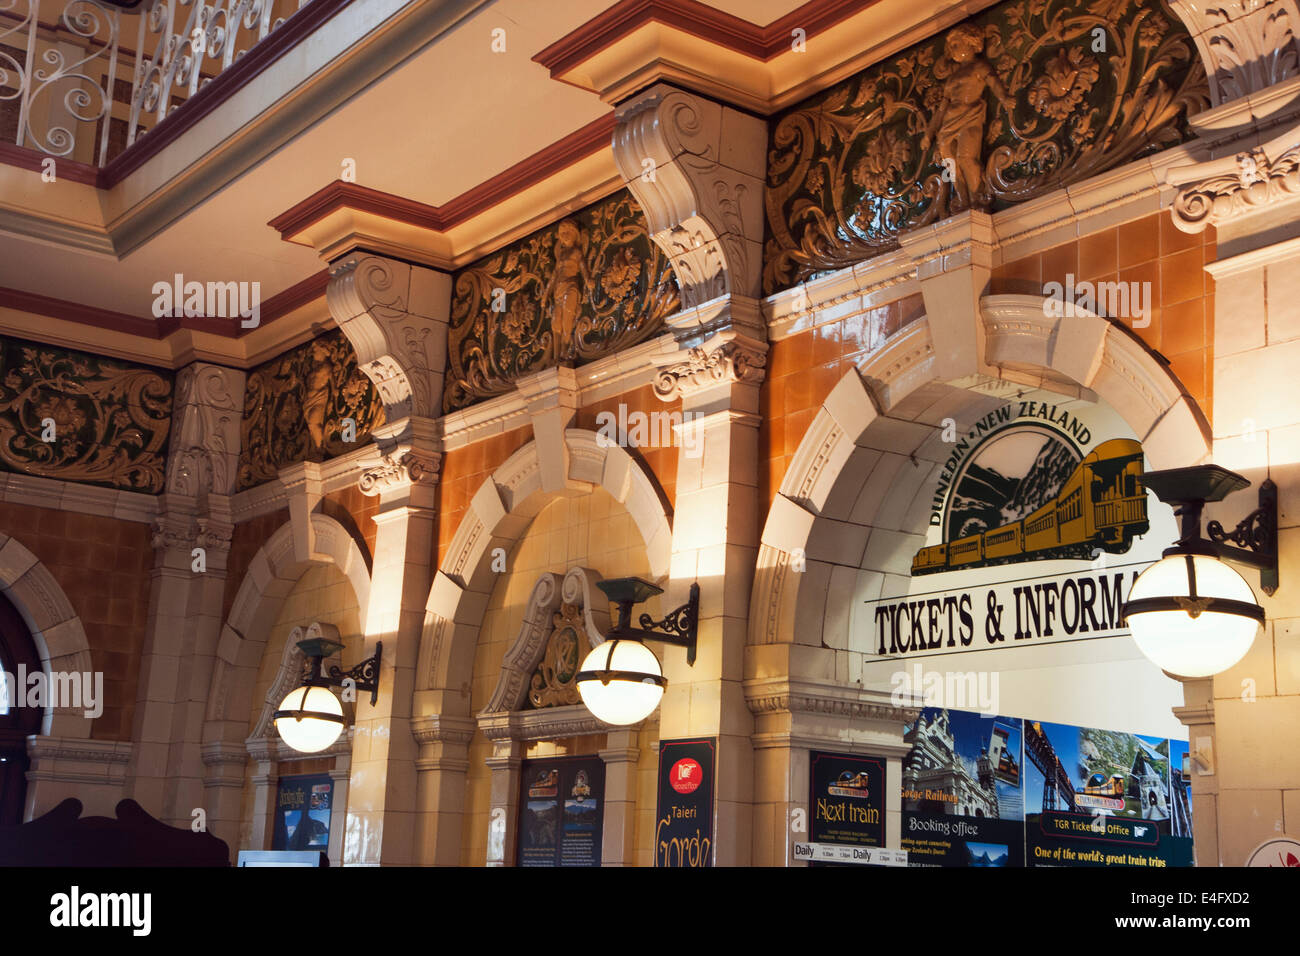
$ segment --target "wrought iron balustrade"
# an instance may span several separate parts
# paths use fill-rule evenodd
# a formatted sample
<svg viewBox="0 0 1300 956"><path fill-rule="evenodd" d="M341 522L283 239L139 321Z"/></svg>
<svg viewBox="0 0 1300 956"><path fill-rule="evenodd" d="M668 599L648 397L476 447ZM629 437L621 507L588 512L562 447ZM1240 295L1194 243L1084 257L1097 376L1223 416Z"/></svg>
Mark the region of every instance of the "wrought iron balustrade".
<svg viewBox="0 0 1300 956"><path fill-rule="evenodd" d="M0 141L101 167L128 147L313 0L120 0L0 0Z"/></svg>

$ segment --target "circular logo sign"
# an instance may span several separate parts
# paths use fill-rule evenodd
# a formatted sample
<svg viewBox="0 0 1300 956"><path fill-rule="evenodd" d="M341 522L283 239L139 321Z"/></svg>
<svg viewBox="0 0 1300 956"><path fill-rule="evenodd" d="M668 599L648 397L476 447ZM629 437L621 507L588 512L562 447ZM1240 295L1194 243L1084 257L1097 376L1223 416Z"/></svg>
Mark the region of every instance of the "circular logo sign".
<svg viewBox="0 0 1300 956"><path fill-rule="evenodd" d="M703 774L701 765L695 760L691 758L684 758L677 761L670 770L670 784L676 792L683 794L693 793L702 784Z"/></svg>
<svg viewBox="0 0 1300 956"><path fill-rule="evenodd" d="M1300 867L1300 843L1293 839L1283 838L1268 840L1262 844L1253 852L1245 865L1249 867Z"/></svg>

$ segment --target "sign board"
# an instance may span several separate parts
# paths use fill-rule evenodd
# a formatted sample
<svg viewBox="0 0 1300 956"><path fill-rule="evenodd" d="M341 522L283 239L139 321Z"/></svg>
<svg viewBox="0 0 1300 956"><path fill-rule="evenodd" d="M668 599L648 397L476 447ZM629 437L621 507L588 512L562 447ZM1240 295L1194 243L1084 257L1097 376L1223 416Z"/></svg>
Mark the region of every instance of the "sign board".
<svg viewBox="0 0 1300 956"><path fill-rule="evenodd" d="M813 751L810 755L810 843L879 847L885 843L885 763L884 758Z"/></svg>
<svg viewBox="0 0 1300 956"><path fill-rule="evenodd" d="M661 867L708 867L713 865L712 823L716 752L716 737L692 740L669 740L660 742L658 794L655 837L655 865Z"/></svg>
<svg viewBox="0 0 1300 956"><path fill-rule="evenodd" d="M528 759L521 764L520 781L521 791L516 860L519 867L547 867L600 866L602 850L603 808L605 765L600 757Z"/></svg>
<svg viewBox="0 0 1300 956"><path fill-rule="evenodd" d="M881 848L818 843L796 843L793 847L794 860L842 864L894 866L908 866L907 851Z"/></svg>
<svg viewBox="0 0 1300 956"><path fill-rule="evenodd" d="M328 849L333 789L333 782L329 774L282 776L278 782L273 825L272 850L323 850Z"/></svg>

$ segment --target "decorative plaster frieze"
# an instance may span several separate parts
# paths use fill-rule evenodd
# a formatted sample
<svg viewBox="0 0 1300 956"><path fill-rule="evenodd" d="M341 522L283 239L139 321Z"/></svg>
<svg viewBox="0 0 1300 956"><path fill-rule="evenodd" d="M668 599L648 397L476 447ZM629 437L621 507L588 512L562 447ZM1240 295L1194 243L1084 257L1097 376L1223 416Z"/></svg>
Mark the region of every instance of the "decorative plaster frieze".
<svg viewBox="0 0 1300 956"><path fill-rule="evenodd" d="M654 240L670 258L679 282L683 305L688 308L729 293L753 297L759 295L762 261L764 167L766 132L763 120L661 82L635 96L618 107L613 142L614 157L625 182L645 212Z"/></svg>

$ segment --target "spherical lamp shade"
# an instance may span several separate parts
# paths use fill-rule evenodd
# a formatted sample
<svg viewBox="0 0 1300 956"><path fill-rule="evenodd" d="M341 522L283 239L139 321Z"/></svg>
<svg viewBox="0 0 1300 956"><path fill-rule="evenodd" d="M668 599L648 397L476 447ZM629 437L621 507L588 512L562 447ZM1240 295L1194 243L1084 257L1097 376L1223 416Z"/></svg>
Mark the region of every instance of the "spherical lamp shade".
<svg viewBox="0 0 1300 956"><path fill-rule="evenodd" d="M1244 577L1213 556L1176 554L1164 558L1141 574L1134 584L1124 610L1132 636L1143 654L1165 671L1183 677L1207 677L1225 671L1240 661L1248 652L1265 617Z"/></svg>
<svg viewBox="0 0 1300 956"><path fill-rule="evenodd" d="M289 693L275 714L274 724L282 739L294 750L306 753L320 752L330 746L339 738L344 726L342 704L328 688L317 686L296 688Z"/></svg>
<svg viewBox="0 0 1300 956"><path fill-rule="evenodd" d="M611 725L635 724L651 714L660 703L666 684L658 659L648 647L636 640L613 640L602 643L587 655L577 676L577 687L584 703L597 718Z"/></svg>

